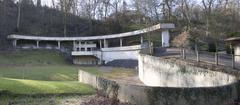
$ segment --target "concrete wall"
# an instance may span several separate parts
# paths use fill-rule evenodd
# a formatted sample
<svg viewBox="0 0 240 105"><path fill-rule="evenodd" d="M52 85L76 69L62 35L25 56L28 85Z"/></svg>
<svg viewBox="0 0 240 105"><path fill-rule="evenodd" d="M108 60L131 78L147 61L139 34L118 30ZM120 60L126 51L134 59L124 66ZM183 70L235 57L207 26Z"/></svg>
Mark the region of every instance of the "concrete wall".
<svg viewBox="0 0 240 105"><path fill-rule="evenodd" d="M172 61L173 62L166 60L158 58L160 57L155 57L147 55L140 55L139 58L139 77L141 81L145 84L149 86L172 87L187 87L185 88L194 87L212 87L228 85L235 82L236 78L233 76L225 73L213 71L201 68L188 65L184 64L177 64L176 62Z"/></svg>
<svg viewBox="0 0 240 105"><path fill-rule="evenodd" d="M169 30L165 30L163 31L162 32L162 47L169 47L170 45L170 35Z"/></svg>
<svg viewBox="0 0 240 105"><path fill-rule="evenodd" d="M79 70L79 75L78 73L79 78L79 82L85 83L91 85L96 88L102 91L106 96L111 98L115 98L121 101L122 102L127 102L132 103L138 105L151 105L149 102L148 95L146 94L148 94L146 90L151 90L151 88L145 87L144 86L130 85L126 84L118 83L115 81L109 80L102 77L97 76L81 70Z"/></svg>
<svg viewBox="0 0 240 105"><path fill-rule="evenodd" d="M235 61L236 65L235 63L236 66L240 65L240 44L237 44L234 49L235 51L234 50L235 54L236 55L238 56L235 56Z"/></svg>
<svg viewBox="0 0 240 105"><path fill-rule="evenodd" d="M96 65L100 63L98 59L99 58L97 58L93 56L77 56L73 57L73 64L82 65Z"/></svg>
<svg viewBox="0 0 240 105"><path fill-rule="evenodd" d="M234 84L223 86L207 88L206 87L198 88L185 88L177 87L179 88L161 87L156 87L142 86L125 84L119 83L115 81L109 80L102 77L96 76L87 72L79 70L79 81L83 83L89 84L98 89L103 91L103 93L107 96L111 98L116 98L120 100L122 102L129 102L133 104L140 105L230 105L230 103L232 103L236 96L235 84Z"/></svg>
<svg viewBox="0 0 240 105"><path fill-rule="evenodd" d="M137 46L132 46L120 47L104 48L102 48L102 58L105 62L105 63L115 60L122 59L126 59L137 60L139 55L139 50L140 52L141 46L139 45L135 45Z"/></svg>

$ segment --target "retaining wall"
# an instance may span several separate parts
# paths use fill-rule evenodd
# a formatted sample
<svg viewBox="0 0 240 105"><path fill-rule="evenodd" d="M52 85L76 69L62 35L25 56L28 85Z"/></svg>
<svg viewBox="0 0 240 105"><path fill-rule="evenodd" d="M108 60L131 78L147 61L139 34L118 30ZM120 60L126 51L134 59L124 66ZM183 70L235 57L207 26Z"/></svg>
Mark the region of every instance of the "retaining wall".
<svg viewBox="0 0 240 105"><path fill-rule="evenodd" d="M118 47L106 48L102 48L102 58L105 62L106 63L110 62L114 60L125 59L137 60L139 55L139 50L140 52L141 47L140 45L136 45L134 46L130 46Z"/></svg>
<svg viewBox="0 0 240 105"><path fill-rule="evenodd" d="M123 102L129 102L138 105L229 105L234 102L238 95L237 93L238 82L235 77L224 73L210 71L188 65L183 65L166 60L146 55L140 54L139 59L139 76L142 81L148 85L150 84L150 86L142 86L125 84L103 78L103 77L96 76L80 70L79 73L79 81L93 86L98 89L102 90L106 95L112 98L116 98ZM180 74L178 78L173 77L175 76L176 70L180 70ZM167 82L168 80L173 81L178 80L179 78L180 82ZM210 81L204 79L204 75L206 75L207 79L210 79ZM198 72L189 72L192 70L196 70L196 68ZM166 76L166 72L169 76L162 77L164 73ZM183 73L187 73L185 77ZM185 82L181 82L182 78ZM199 80L196 78L202 78ZM168 72L172 70L173 72ZM183 77L180 76L183 75Z"/></svg>

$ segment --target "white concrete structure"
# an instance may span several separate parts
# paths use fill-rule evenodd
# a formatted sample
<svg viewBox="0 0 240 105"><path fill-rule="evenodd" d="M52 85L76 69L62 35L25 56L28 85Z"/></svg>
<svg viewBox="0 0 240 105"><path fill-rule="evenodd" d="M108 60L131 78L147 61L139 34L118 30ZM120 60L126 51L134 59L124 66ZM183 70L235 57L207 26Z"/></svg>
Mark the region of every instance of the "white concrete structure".
<svg viewBox="0 0 240 105"><path fill-rule="evenodd" d="M105 62L105 63L118 59L129 59L136 60L138 59L139 51L142 49L140 45L136 45L134 46L119 47L107 48L103 48L102 51L102 58Z"/></svg>
<svg viewBox="0 0 240 105"><path fill-rule="evenodd" d="M169 61L165 59L161 59L158 57L156 57L148 55L141 54L139 57L139 77L142 82L146 85L148 86L159 87L184 87L188 88L199 87L212 87L223 86L228 85L233 83L238 79L232 75L221 72L213 71L189 65L177 63L176 61Z"/></svg>
<svg viewBox="0 0 240 105"><path fill-rule="evenodd" d="M36 44L37 48L41 48L41 42L56 42L57 47L55 48L60 49L63 42L71 42L73 43L72 48L72 53L71 53L74 59L74 63L81 64L91 64L91 62L94 64L100 64L103 60L105 63L118 59L132 59L137 60L139 52L142 48L140 47L144 40L143 38L143 34L154 31L159 30L163 32L158 34L162 36L162 46L165 47L169 47L169 41L170 39L169 30L175 28L175 24L166 23L168 24L159 24L143 29L130 32L108 35L97 36L83 37L43 37L37 36L17 35L9 35L8 38L12 40L13 40L13 46L17 47L17 41L20 40L27 40L36 41ZM132 37L133 36L139 36L139 38L141 38L139 45L135 45L125 46L124 47L123 38L129 37ZM111 40L112 39L119 39L119 47L109 47L109 40ZM89 59L88 58L92 60L85 62L83 61L87 59ZM79 60L83 58L86 58L83 60Z"/></svg>
<svg viewBox="0 0 240 105"><path fill-rule="evenodd" d="M170 37L169 30L166 30L162 31L162 46L165 47L169 47L170 45L170 41L169 43Z"/></svg>
<svg viewBox="0 0 240 105"><path fill-rule="evenodd" d="M229 38L225 40L230 43L231 46L234 50L234 54L233 55L234 59L232 63L234 68L236 67L239 68L240 66L240 37L232 37L234 38Z"/></svg>
<svg viewBox="0 0 240 105"><path fill-rule="evenodd" d="M240 42L238 45L237 43L234 47L234 51L236 56L235 57L235 65L240 65Z"/></svg>

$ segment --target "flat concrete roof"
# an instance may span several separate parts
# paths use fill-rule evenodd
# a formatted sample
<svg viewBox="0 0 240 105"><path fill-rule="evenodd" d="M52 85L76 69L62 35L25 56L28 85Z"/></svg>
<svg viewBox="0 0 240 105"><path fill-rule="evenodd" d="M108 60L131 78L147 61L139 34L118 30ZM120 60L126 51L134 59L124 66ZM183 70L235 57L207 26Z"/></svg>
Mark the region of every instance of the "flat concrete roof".
<svg viewBox="0 0 240 105"><path fill-rule="evenodd" d="M230 41L236 41L240 40L240 37L231 37L233 38L229 38L224 41L232 42Z"/></svg>
<svg viewBox="0 0 240 105"><path fill-rule="evenodd" d="M171 23L161 23L163 24L159 24L143 29L130 32L123 33L117 34L106 35L98 36L81 37L47 37L35 36L23 35L19 35L13 34L8 36L8 39L14 39L31 40L48 41L75 41L79 40L83 41L92 40L101 40L108 39L121 38L125 37L134 36L150 32L157 30L164 29L162 30L171 29L175 28L175 25Z"/></svg>

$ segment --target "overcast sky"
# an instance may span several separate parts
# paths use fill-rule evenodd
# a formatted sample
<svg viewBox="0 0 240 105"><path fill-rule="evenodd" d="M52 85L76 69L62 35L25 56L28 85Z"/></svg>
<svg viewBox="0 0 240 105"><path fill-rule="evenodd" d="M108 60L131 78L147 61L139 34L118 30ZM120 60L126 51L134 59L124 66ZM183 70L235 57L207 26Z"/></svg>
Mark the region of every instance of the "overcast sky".
<svg viewBox="0 0 240 105"><path fill-rule="evenodd" d="M52 0L42 0L42 5L51 5L52 4Z"/></svg>
<svg viewBox="0 0 240 105"><path fill-rule="evenodd" d="M52 0L42 0L42 5L46 5L51 6L52 4ZM128 3L130 3L131 0L124 0ZM56 1L58 0L53 0Z"/></svg>

